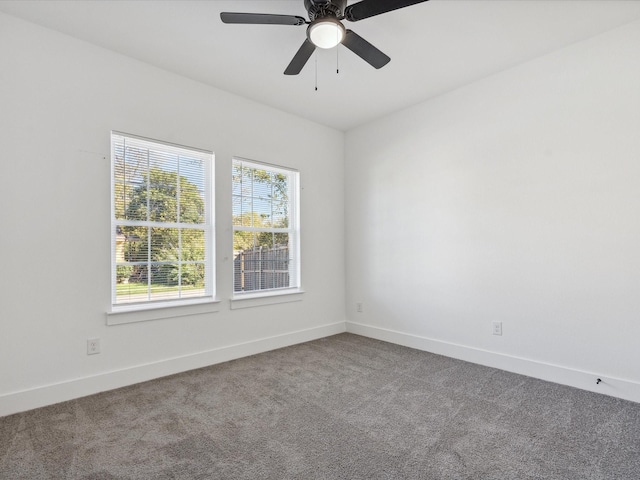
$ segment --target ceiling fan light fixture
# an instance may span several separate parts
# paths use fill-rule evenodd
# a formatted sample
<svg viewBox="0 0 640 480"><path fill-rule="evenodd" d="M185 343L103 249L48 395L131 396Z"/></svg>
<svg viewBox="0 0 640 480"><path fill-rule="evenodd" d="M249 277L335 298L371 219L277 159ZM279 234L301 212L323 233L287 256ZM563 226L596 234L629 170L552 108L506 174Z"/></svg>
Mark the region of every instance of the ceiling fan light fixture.
<svg viewBox="0 0 640 480"><path fill-rule="evenodd" d="M345 36L346 30L340 21L333 17L326 17L317 19L310 24L307 31L308 38L317 48L329 49L334 47L341 43Z"/></svg>

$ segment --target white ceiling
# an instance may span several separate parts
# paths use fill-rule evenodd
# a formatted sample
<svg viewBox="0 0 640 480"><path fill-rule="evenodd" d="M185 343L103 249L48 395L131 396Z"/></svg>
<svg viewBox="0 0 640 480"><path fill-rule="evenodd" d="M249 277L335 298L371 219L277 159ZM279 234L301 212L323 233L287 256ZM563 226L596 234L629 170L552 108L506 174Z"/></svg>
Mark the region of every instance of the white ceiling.
<svg viewBox="0 0 640 480"><path fill-rule="evenodd" d="M318 50L298 76L286 76L282 73L305 38L305 27L265 25L225 25L218 18L221 11L291 14L307 17L302 0L166 0L122 1L102 0L64 1L0 0L0 10L193 79L335 128L345 130L459 87L518 64L607 31L640 18L640 1L592 0L434 0L346 25L391 57L391 63L377 71L342 46L332 50ZM337 57L341 73L335 74ZM318 91L314 89L316 74L316 58Z"/></svg>

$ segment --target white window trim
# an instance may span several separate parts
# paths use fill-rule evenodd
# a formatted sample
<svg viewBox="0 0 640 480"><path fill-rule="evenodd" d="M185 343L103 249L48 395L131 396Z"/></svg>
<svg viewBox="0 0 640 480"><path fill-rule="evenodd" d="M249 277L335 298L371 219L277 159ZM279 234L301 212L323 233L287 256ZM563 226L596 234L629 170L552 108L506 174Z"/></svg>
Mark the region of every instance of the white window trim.
<svg viewBox="0 0 640 480"><path fill-rule="evenodd" d="M215 224L215 197L214 193L215 183L215 154L211 151L148 138L113 130L110 135L111 163L110 173L111 215L111 298L110 307L106 313L107 319L107 325L111 325L206 313L217 312L219 301L216 297ZM141 302L121 303L116 303L116 239L113 233L118 225L127 224L126 220L116 219L114 198L115 194L113 136L122 136L135 141L161 145L170 150L182 151L186 150L210 156L210 161L206 162L205 175L209 181L205 189L205 201L209 208L205 210L205 222L201 227L196 224L195 228L204 230L207 245L205 261L205 296L177 299L160 299ZM185 307L184 312L176 312L175 307ZM135 222L137 225L150 222Z"/></svg>
<svg viewBox="0 0 640 480"><path fill-rule="evenodd" d="M230 300L230 307L232 310L246 308L302 301L305 291L300 288L291 287L288 288L265 290L261 293L247 292L234 294Z"/></svg>
<svg viewBox="0 0 640 480"><path fill-rule="evenodd" d="M161 305L156 302L152 304L125 304L114 306L106 313L106 325L116 325L148 321L182 317L220 312L220 302L218 299L199 298L197 299L187 299L179 301L166 301Z"/></svg>

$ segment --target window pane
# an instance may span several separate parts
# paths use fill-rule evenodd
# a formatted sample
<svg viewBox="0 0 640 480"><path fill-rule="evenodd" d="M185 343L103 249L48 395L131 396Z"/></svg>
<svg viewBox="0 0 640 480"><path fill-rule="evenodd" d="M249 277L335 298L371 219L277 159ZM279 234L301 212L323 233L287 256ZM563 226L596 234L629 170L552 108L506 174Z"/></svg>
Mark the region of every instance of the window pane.
<svg viewBox="0 0 640 480"><path fill-rule="evenodd" d="M233 215L233 225L254 226L252 211L252 201L251 197L234 196L232 201Z"/></svg>
<svg viewBox="0 0 640 480"><path fill-rule="evenodd" d="M283 174L278 173L273 175L273 196L272 198L276 201L287 201L288 197L289 181L287 176Z"/></svg>
<svg viewBox="0 0 640 480"><path fill-rule="evenodd" d="M276 174L274 177L274 184L272 205L273 211L273 223L275 227L282 228L287 228L289 225L289 213L290 209L289 204L289 181L286 175L280 174Z"/></svg>
<svg viewBox="0 0 640 480"><path fill-rule="evenodd" d="M205 210L204 183L205 169L204 163L201 159L186 157L180 157L180 175L179 179L180 193L180 216L179 221L183 223L194 223L201 224L205 223Z"/></svg>
<svg viewBox="0 0 640 480"><path fill-rule="evenodd" d="M234 232L234 251L250 249L254 248L255 236L255 232L252 232L239 230Z"/></svg>
<svg viewBox="0 0 640 480"><path fill-rule="evenodd" d="M237 252L234 258L234 291L238 292L282 288L290 287L290 251L287 233L267 234L253 232L254 247ZM274 243L278 241L283 243Z"/></svg>
<svg viewBox="0 0 640 480"><path fill-rule="evenodd" d="M194 185L199 192L204 192L205 186L204 178L205 172L205 162L201 159L188 156L180 156L179 160L180 166L180 173Z"/></svg>
<svg viewBox="0 0 640 480"><path fill-rule="evenodd" d="M152 261L177 261L179 258L179 244L178 229L174 228L151 228L150 259Z"/></svg>
<svg viewBox="0 0 640 480"><path fill-rule="evenodd" d="M236 196L242 194L242 183L243 177L242 179L243 170L242 165L234 161L232 168L232 195Z"/></svg>
<svg viewBox="0 0 640 480"><path fill-rule="evenodd" d="M242 209L242 197L234 195L232 198L232 217L233 225L242 225L241 217Z"/></svg>
<svg viewBox="0 0 640 480"><path fill-rule="evenodd" d="M186 223L201 224L205 223L205 216L204 199L202 193L197 190L195 185L191 184L181 176L180 205L180 216L179 221L182 223Z"/></svg>
<svg viewBox="0 0 640 480"><path fill-rule="evenodd" d="M237 187L240 191L239 190L239 194L246 197L252 197L252 189L253 173L251 168L243 166L239 163L239 178L237 178Z"/></svg>
<svg viewBox="0 0 640 480"><path fill-rule="evenodd" d="M273 232L260 232L255 234L254 248L258 248L261 247L265 249L269 249L273 247Z"/></svg>
<svg viewBox="0 0 640 480"><path fill-rule="evenodd" d="M116 218L123 219L146 220L147 216L146 199L147 189L145 176L148 168L148 158L146 150L126 145L126 142L118 145L114 148L114 202Z"/></svg>
<svg viewBox="0 0 640 480"><path fill-rule="evenodd" d="M252 196L257 199L268 199L271 197L272 175L271 173L265 170L257 169L253 170Z"/></svg>
<svg viewBox="0 0 640 480"><path fill-rule="evenodd" d="M148 173L149 186L147 195L148 195L149 220L155 222L177 222L177 175L172 172L166 171L156 167L151 167Z"/></svg>
<svg viewBox="0 0 640 480"><path fill-rule="evenodd" d="M273 219L273 226L276 228L287 228L290 226L288 214L287 212L281 209L279 210L274 210Z"/></svg>
<svg viewBox="0 0 640 480"><path fill-rule="evenodd" d="M205 261L205 232L201 230L197 230L183 229L181 232L181 261Z"/></svg>
<svg viewBox="0 0 640 480"><path fill-rule="evenodd" d="M119 283L116 288L116 293L117 303L122 303L141 302L148 301L149 297L149 290L146 282L130 282L128 283Z"/></svg>
<svg viewBox="0 0 640 480"><path fill-rule="evenodd" d="M126 262L138 262L147 260L146 240L148 236L148 228L144 227L129 226L123 225L116 225L115 259L117 263Z"/></svg>
<svg viewBox="0 0 640 480"><path fill-rule="evenodd" d="M204 294L205 270L204 262L199 263L183 263L181 266L182 291L181 296L193 296L197 294Z"/></svg>
<svg viewBox="0 0 640 480"><path fill-rule="evenodd" d="M271 217L272 213L271 209L272 209L271 201L268 199L260 199L254 198L253 203L253 211L255 215L253 215L253 226L258 227L272 227Z"/></svg>
<svg viewBox="0 0 640 480"><path fill-rule="evenodd" d="M151 263L151 298L155 300L162 300L174 298L179 298L180 294L179 281L180 275L180 269L178 264L157 264Z"/></svg>

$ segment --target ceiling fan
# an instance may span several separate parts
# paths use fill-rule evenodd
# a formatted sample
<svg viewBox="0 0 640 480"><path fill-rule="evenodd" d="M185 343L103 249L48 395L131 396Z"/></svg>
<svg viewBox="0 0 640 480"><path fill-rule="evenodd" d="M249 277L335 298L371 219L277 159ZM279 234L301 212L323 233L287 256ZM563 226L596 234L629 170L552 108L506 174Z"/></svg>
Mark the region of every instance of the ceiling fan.
<svg viewBox="0 0 640 480"><path fill-rule="evenodd" d="M347 0L304 0L304 4L309 16L309 22L300 16L272 14L225 12L220 13L221 21L228 24L244 24L287 25L294 26L307 25L307 37L284 72L285 75L298 75L317 47L327 49L342 44L378 70L390 61L389 57L350 29L346 29L341 21L345 20L354 22L416 4L424 2L429 0L363 0L347 7Z"/></svg>

